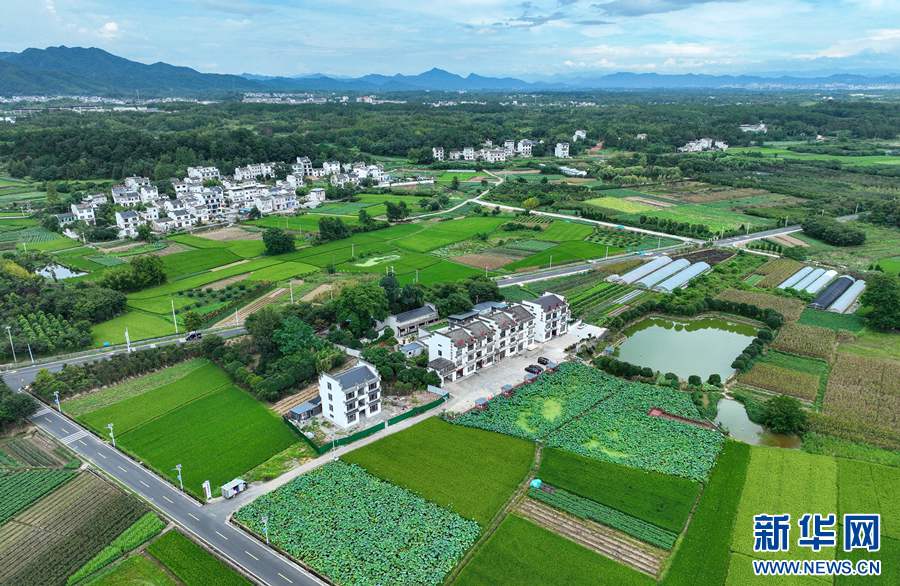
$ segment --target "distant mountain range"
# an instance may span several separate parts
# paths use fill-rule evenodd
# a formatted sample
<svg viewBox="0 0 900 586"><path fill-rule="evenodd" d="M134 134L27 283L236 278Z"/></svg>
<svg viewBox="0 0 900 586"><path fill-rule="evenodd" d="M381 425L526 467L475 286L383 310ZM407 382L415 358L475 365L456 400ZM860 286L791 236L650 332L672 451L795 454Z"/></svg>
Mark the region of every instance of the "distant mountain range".
<svg viewBox="0 0 900 586"><path fill-rule="evenodd" d="M273 92L331 91L342 92L464 91L473 92L552 91L683 89L766 89L861 88L900 86L900 74L870 76L843 74L818 77L684 74L680 75L624 73L563 78L550 81L531 82L509 77L485 77L473 73L465 77L436 68L417 75L390 75L372 74L351 78L315 74L295 77L281 77L249 74L235 75L212 74L159 62L148 65L116 56L101 49L59 46L42 49L29 48L21 52L0 52L0 95L26 94L47 95L65 94L156 97L175 96L220 96L244 92Z"/></svg>

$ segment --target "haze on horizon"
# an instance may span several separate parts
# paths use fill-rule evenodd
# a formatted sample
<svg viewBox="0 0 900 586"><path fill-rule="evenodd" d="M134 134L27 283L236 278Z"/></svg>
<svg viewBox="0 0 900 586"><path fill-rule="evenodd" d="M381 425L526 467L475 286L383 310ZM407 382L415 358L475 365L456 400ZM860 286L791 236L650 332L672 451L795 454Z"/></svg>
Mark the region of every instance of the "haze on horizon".
<svg viewBox="0 0 900 586"><path fill-rule="evenodd" d="M353 76L369 73L414 74L436 66L460 74L507 75L528 79L601 75L621 71L670 73L763 74L897 73L900 69L900 2L885 0L538 0L527 1L461 0L450 3L412 3L395 0L371 0L363 3L344 0L310 0L300 4L290 0L35 0L30 2L5 1L4 21L0 28L0 51L13 51L53 45L95 46L144 63L161 61L209 72L296 76L312 73Z"/></svg>

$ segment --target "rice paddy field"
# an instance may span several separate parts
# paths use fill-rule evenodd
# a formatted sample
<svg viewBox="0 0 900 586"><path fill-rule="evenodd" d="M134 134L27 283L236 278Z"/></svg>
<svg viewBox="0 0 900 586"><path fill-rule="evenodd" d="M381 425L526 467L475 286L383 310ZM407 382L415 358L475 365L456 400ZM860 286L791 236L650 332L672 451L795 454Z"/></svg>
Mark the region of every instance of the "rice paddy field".
<svg viewBox="0 0 900 586"><path fill-rule="evenodd" d="M820 261L831 266L846 267L852 270L864 271L873 263L881 264L885 263L889 269L892 265L890 259L896 257L896 253L900 248L900 231L888 228L860 222L849 222L848 224L865 232L866 240L864 244L858 246L836 247L817 240L801 232L793 235L809 245L805 250L809 259Z"/></svg>
<svg viewBox="0 0 900 586"><path fill-rule="evenodd" d="M177 483L173 469L176 464L182 464L185 490L199 498L202 494L202 483L209 479L216 494L219 486L256 466L295 443L297 438L280 419L247 393L234 386L223 371L210 362L174 378L154 379L152 384L141 384L142 379L157 376L153 373L129 382L131 392L120 395L120 400L111 402L107 393L91 408L84 410L76 419L101 435L106 434L106 423L113 423L119 447L144 462L162 476Z"/></svg>
<svg viewBox="0 0 900 586"><path fill-rule="evenodd" d="M849 156L815 153L796 152L788 149L772 146L762 146L760 147L733 147L728 150L728 154L752 154L767 157L800 160L829 161L838 162L844 165L854 167L866 167L876 165L900 165L900 156L888 155Z"/></svg>

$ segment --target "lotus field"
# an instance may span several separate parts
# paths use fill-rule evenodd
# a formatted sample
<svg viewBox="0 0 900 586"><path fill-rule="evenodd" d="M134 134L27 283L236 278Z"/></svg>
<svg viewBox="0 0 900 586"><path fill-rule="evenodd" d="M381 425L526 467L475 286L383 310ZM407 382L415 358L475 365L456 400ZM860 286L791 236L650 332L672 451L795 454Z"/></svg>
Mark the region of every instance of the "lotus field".
<svg viewBox="0 0 900 586"><path fill-rule="evenodd" d="M544 439L547 446L562 449L592 458L696 480L704 480L713 464L723 441L719 432L677 421L649 416L648 411L653 407L690 419L702 419L688 396L648 385L626 381L581 364L563 363L557 372L542 376L537 381L521 388L510 398L496 397L485 411L469 411L452 422L531 439Z"/></svg>
<svg viewBox="0 0 900 586"><path fill-rule="evenodd" d="M425 500L411 492L370 475L362 467L335 461L316 469L261 497L235 514L235 519L258 534L264 533L259 516L268 514L268 535L273 544L337 584L344 585L416 584L440 584L464 553L478 538L480 530L478 524Z"/></svg>

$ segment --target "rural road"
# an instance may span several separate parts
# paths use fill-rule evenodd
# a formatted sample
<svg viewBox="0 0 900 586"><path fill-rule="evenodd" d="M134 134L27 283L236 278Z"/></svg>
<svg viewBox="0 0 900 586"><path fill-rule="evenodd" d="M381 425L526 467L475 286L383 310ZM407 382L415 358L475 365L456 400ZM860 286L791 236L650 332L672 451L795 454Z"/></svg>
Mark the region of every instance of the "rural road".
<svg viewBox="0 0 900 586"><path fill-rule="evenodd" d="M148 501L157 509L183 529L255 578L259 583L271 586L304 586L321 585L326 583L275 552L264 544L231 525L227 521L214 515L197 502L111 446L104 442L76 423L52 409L42 406L30 419L35 425L58 440L82 458L108 474Z"/></svg>
<svg viewBox="0 0 900 586"><path fill-rule="evenodd" d="M802 225L792 225L779 228L752 233L745 235L726 238L714 241L713 244L717 246L728 246L775 236L802 231ZM859 219L859 214L851 214L835 218L837 221L846 222Z"/></svg>

